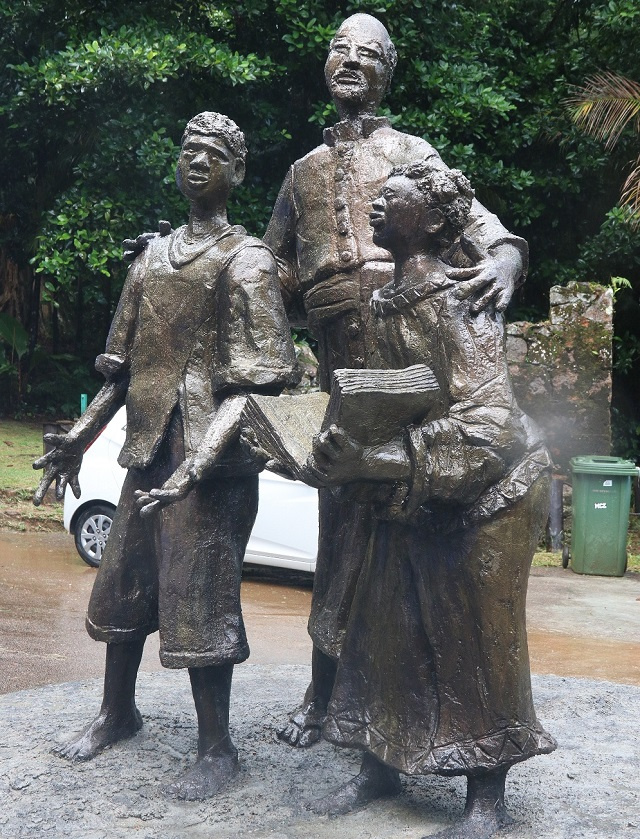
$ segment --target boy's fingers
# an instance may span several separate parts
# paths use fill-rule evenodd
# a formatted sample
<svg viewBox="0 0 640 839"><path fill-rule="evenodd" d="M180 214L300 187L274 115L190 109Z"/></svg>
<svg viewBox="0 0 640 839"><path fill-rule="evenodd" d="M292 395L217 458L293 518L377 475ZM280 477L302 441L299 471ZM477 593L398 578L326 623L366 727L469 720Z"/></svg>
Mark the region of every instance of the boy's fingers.
<svg viewBox="0 0 640 839"><path fill-rule="evenodd" d="M70 478L69 484L74 495L77 500L81 497L81 490L79 482L79 478L77 473Z"/></svg>
<svg viewBox="0 0 640 839"><path fill-rule="evenodd" d="M33 504L36 506L40 506L55 476L55 472L52 467L49 467L42 478L33 496Z"/></svg>
<svg viewBox="0 0 640 839"><path fill-rule="evenodd" d="M32 468L37 470L45 468L51 461L55 455L53 450L35 460L32 465Z"/></svg>
<svg viewBox="0 0 640 839"><path fill-rule="evenodd" d="M139 512L141 517L148 518L163 506L157 501L148 501L150 502L141 507Z"/></svg>
<svg viewBox="0 0 640 839"><path fill-rule="evenodd" d="M61 475L57 477L56 481L55 496L58 501L63 501L68 479L66 475Z"/></svg>

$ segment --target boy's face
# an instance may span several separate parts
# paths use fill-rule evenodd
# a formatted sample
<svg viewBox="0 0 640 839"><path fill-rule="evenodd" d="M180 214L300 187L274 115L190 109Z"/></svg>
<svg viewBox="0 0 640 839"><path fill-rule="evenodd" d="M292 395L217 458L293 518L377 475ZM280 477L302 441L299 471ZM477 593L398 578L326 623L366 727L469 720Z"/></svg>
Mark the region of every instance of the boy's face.
<svg viewBox="0 0 640 839"><path fill-rule="evenodd" d="M373 239L375 244L393 252L398 249L407 250L412 244L417 247L423 245L428 234L429 221L428 216L430 209L425 196L417 186L415 180L402 175L389 178L382 188L380 195L373 203L370 215L370 223L374 230Z"/></svg>
<svg viewBox="0 0 640 839"><path fill-rule="evenodd" d="M241 182L244 176L244 162L233 154L221 137L214 135L205 135L194 133L186 136L183 142L177 166L176 178L179 189L188 200L202 201L207 203L225 201L234 187Z"/></svg>

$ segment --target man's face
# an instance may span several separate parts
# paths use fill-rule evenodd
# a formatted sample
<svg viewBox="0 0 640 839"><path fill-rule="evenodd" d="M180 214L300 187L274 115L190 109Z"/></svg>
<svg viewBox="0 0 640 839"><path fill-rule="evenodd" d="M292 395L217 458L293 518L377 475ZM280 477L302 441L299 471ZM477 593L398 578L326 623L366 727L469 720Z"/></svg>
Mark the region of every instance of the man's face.
<svg viewBox="0 0 640 839"><path fill-rule="evenodd" d="M424 195L417 186L415 181L405 176L395 176L388 179L384 185L378 198L373 202L370 217L370 223L374 230L373 239L375 244L393 252L400 249L405 250L422 245L427 239L431 213Z"/></svg>
<svg viewBox="0 0 640 839"><path fill-rule="evenodd" d="M194 133L186 136L183 143L178 161L176 177L179 189L187 199L205 201L226 200L234 186L242 181L244 174L244 164L242 160L235 157L222 138L214 135L205 135Z"/></svg>
<svg viewBox="0 0 640 839"><path fill-rule="evenodd" d="M390 71L385 58L384 47L381 33L372 28L347 21L338 31L332 43L325 66L325 77L331 97L338 102L360 106L371 105L374 111L382 100L389 81Z"/></svg>

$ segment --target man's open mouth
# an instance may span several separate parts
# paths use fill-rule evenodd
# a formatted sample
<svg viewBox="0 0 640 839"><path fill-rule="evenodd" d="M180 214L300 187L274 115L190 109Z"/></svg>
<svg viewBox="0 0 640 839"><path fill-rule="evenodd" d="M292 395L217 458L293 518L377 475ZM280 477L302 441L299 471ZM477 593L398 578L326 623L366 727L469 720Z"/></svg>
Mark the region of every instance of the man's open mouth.
<svg viewBox="0 0 640 839"><path fill-rule="evenodd" d="M345 84L362 84L364 81L362 75L354 73L346 72L338 72L334 77L334 81L338 83Z"/></svg>
<svg viewBox="0 0 640 839"><path fill-rule="evenodd" d="M207 175L202 173L194 172L189 172L187 179L190 183L199 184L207 183L209 179Z"/></svg>

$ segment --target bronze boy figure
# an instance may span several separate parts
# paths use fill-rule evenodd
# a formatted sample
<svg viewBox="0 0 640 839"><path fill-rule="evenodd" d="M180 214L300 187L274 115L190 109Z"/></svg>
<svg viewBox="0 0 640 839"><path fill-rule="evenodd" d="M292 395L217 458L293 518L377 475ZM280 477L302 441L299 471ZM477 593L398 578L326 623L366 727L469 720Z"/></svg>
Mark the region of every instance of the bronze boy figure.
<svg viewBox="0 0 640 839"><path fill-rule="evenodd" d="M240 581L243 556L257 510L259 469L232 434L222 460L210 474L203 474L187 496L158 515L141 517L135 500L166 481L179 466L199 449L210 425L230 410L242 393L255 390L275 394L292 381L295 357L278 285L277 268L270 249L227 222L226 207L231 190L244 179L246 148L243 134L229 118L211 111L194 116L185 129L177 170L177 185L191 205L188 224L169 234L153 238L130 269L104 352L96 364L108 381L69 435L52 439L58 447L33 465L47 470L34 499L39 504L54 478L60 495L68 481L78 496L78 474L84 447L126 400L128 420L126 441L119 460L128 472L104 557L92 592L86 624L90 636L107 643L104 695L100 713L78 738L59 748L59 754L70 759L89 760L102 749L135 734L143 723L135 704L135 684L146 636L159 629L163 666L188 669L198 718L198 756L195 766L167 789L179 798L200 799L216 794L238 771L238 757L227 728L233 665L249 656L240 606Z"/></svg>
<svg viewBox="0 0 640 839"><path fill-rule="evenodd" d="M301 304L319 345L320 384L327 391L335 368L375 368L373 323L369 302L372 292L391 280L394 261L385 246L373 240L368 218L371 204L394 166L425 158L429 169L448 171L436 150L424 140L394 130L387 119L375 114L389 88L397 54L385 26L368 14L355 14L342 23L331 43L325 69L327 84L341 121L325 131L323 144L292 165L281 189L265 238L277 257L286 305ZM344 493L321 490L319 547L309 628L313 642L312 679L303 702L279 735L292 745L307 746L319 739L354 592L373 523L371 504L354 501ZM500 310L507 306L515 284L523 280L527 257L526 242L510 234L495 217L474 199L466 223L466 234L483 253L483 258L467 269L446 268L450 275L465 276L464 293L478 293L473 308L481 308L493 299Z"/></svg>
<svg viewBox="0 0 640 839"><path fill-rule="evenodd" d="M504 352L502 315L489 308L476 314L448 270L452 259L462 260L463 253L451 248L465 228L474 192L460 171L434 171L428 161L395 168L370 213L374 243L391 251L395 261L394 277L370 299L372 367L402 368L421 362L433 368L443 399L427 418L379 448L366 450L335 425L316 439L311 465L315 476L326 484L368 487L375 511L365 563L357 583L323 733L331 742L364 750L361 773L333 794L311 806L319 812L338 814L399 790L398 773L468 776L467 803L462 823L435 835L452 839L485 839L511 821L504 804L505 778L510 765L556 748L553 740L538 723L532 703L525 621L525 600L530 563L547 513L549 458L537 429L518 407L513 396ZM475 247L462 239L469 264L479 259Z"/></svg>

